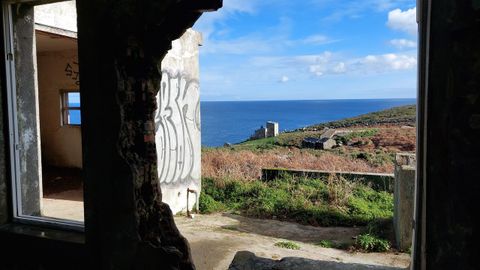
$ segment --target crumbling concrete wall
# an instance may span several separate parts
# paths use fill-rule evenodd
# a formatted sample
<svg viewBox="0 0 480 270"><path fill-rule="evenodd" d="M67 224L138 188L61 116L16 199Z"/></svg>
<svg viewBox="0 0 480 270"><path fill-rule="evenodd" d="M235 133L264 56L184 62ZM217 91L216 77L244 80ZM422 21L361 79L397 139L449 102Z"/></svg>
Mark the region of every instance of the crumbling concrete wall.
<svg viewBox="0 0 480 270"><path fill-rule="evenodd" d="M158 178L161 184L163 196L162 200L169 205L173 213L187 211L187 189L197 190L198 197L201 187L201 135L200 112L199 65L199 46L203 40L201 34L190 29L180 38L172 42L172 48L162 62L162 79L159 91L156 98L158 107L155 116L155 136L158 161ZM188 203L190 210L196 202L194 195L193 200Z"/></svg>
<svg viewBox="0 0 480 270"><path fill-rule="evenodd" d="M162 193L160 189L157 154L155 117L157 109L157 95L162 82L161 62L171 47L172 41L181 37L201 15L203 11L218 9L222 1L178 1L174 0L148 1L123 0L119 1L77 1L79 50L82 100L82 137L84 161L85 191L85 224L88 229L85 234L88 252L92 259L92 269L194 269L188 244L176 228L170 207L162 201Z"/></svg>
<svg viewBox="0 0 480 270"><path fill-rule="evenodd" d="M407 250L411 247L412 243L414 212L415 187L416 165L415 154L400 153L396 157L395 167L394 208L394 228L397 248L401 250Z"/></svg>

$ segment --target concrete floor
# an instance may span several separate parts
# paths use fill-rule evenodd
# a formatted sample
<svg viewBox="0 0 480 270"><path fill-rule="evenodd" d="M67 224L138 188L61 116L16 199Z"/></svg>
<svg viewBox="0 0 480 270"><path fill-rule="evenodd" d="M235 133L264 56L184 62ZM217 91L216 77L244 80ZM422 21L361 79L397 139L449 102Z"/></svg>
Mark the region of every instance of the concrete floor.
<svg viewBox="0 0 480 270"><path fill-rule="evenodd" d="M305 226L294 223L246 218L241 216L226 214L216 214L212 215L196 215L193 219L182 216L175 217L178 228L190 243L194 261L199 270L222 270L227 269L238 251L249 251L260 257L278 260L285 257L298 257L330 262L346 263L345 265L352 263L362 264L368 266L385 266L401 268L406 268L410 260L409 255L401 253L354 253L346 251L321 247L313 245L321 240L330 240L344 242L353 241L352 237L358 234L361 229L357 228L327 227L329 228ZM45 216L83 221L83 202L48 198L43 200L43 212ZM275 243L286 240L294 242L301 246L300 250L292 250L276 247ZM58 196L63 198L65 193Z"/></svg>
<svg viewBox="0 0 480 270"><path fill-rule="evenodd" d="M84 206L82 201L77 201L60 199L44 198L42 201L42 216L60 219L64 219L77 221L84 222Z"/></svg>

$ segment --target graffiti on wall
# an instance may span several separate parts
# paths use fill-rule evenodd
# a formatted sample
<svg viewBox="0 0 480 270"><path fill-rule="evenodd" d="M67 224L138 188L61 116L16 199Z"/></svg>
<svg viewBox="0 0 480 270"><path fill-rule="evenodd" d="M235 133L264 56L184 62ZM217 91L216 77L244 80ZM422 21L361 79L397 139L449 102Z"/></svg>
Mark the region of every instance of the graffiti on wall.
<svg viewBox="0 0 480 270"><path fill-rule="evenodd" d="M172 74L168 72L162 72L161 88L157 96L157 102L158 108L155 115L156 139L158 162L158 174L160 182L166 184L196 180L200 179L201 154L200 135L200 97L198 80L194 80L188 79L180 74Z"/></svg>
<svg viewBox="0 0 480 270"><path fill-rule="evenodd" d="M79 71L78 62L73 61L72 63L67 63L67 64L64 71L65 71L65 75L75 81L75 84L78 85L80 84L79 75Z"/></svg>

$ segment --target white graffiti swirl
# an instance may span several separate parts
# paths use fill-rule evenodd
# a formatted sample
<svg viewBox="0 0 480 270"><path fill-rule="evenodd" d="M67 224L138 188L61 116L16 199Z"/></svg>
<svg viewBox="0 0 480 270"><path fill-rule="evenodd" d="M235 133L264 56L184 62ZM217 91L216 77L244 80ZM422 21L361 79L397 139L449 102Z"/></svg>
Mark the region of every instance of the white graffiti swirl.
<svg viewBox="0 0 480 270"><path fill-rule="evenodd" d="M173 75L168 72L162 72L161 88L157 96L157 100L158 108L155 115L156 135L156 139L158 162L158 176L160 183L166 183L166 184L200 179L200 170L201 162L200 155L201 151L200 138L200 97L198 80L191 80L180 74Z"/></svg>

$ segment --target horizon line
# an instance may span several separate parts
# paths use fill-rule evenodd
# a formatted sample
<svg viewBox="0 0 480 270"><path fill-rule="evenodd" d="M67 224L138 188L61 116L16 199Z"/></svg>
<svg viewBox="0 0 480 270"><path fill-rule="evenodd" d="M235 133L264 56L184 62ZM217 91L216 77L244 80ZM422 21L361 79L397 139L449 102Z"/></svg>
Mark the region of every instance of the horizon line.
<svg viewBox="0 0 480 270"><path fill-rule="evenodd" d="M258 102L277 101L330 101L351 100L403 100L411 99L416 101L417 97L401 97L399 98L344 98L322 99L271 99L247 100L249 99L243 100L199 100L202 102Z"/></svg>

